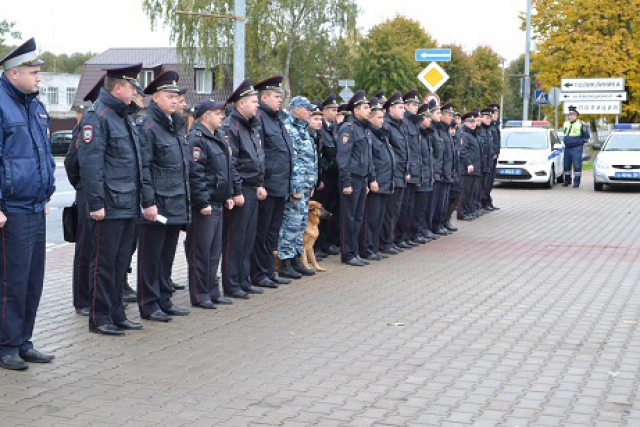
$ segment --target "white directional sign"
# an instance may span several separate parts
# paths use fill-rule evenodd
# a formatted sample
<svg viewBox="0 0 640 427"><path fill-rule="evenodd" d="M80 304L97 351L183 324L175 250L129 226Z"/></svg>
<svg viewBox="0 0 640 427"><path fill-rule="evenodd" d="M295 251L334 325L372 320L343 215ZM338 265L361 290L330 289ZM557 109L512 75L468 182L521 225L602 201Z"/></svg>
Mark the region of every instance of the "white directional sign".
<svg viewBox="0 0 640 427"><path fill-rule="evenodd" d="M561 89L563 93L570 92L604 92L625 91L625 78L561 78Z"/></svg>
<svg viewBox="0 0 640 427"><path fill-rule="evenodd" d="M419 73L418 78L420 82L424 84L430 92L435 92L449 79L449 75L435 62L431 62L428 66Z"/></svg>
<svg viewBox="0 0 640 427"><path fill-rule="evenodd" d="M585 114L602 115L606 114L617 115L622 114L622 106L620 101L599 101L597 102L581 101L575 102L563 102L563 113L568 115L570 107L575 108L581 115Z"/></svg>
<svg viewBox="0 0 640 427"><path fill-rule="evenodd" d="M562 93L560 98L563 102L580 101L627 101L627 92L571 92L569 93Z"/></svg>

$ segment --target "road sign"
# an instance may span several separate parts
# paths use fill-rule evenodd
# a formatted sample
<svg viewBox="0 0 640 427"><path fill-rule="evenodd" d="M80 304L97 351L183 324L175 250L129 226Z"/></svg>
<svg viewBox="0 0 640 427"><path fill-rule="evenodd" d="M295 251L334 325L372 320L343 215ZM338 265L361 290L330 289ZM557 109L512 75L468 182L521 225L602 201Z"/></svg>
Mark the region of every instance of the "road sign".
<svg viewBox="0 0 640 427"><path fill-rule="evenodd" d="M338 84L340 87L350 87L355 86L355 81L353 80L340 80L339 79Z"/></svg>
<svg viewBox="0 0 640 427"><path fill-rule="evenodd" d="M534 100L534 104L539 105L548 105L548 101L547 96L541 89L536 89L535 91Z"/></svg>
<svg viewBox="0 0 640 427"><path fill-rule="evenodd" d="M561 97L563 102L572 101L623 101L621 102L627 101L627 92L571 92L569 93L563 93Z"/></svg>
<svg viewBox="0 0 640 427"><path fill-rule="evenodd" d="M425 104L429 103L433 100L435 100L436 104L436 105L440 105L440 99L438 95L434 93L430 93L426 95L423 100L423 104Z"/></svg>
<svg viewBox="0 0 640 427"><path fill-rule="evenodd" d="M605 115L603 114L618 115L622 113L622 106L620 101L600 101L596 102L582 101L577 102L563 102L563 110L564 114L569 114L569 107L573 107L581 114Z"/></svg>
<svg viewBox="0 0 640 427"><path fill-rule="evenodd" d="M347 87L345 87L339 94L344 103L348 102L354 94L354 93L352 90Z"/></svg>
<svg viewBox="0 0 640 427"><path fill-rule="evenodd" d="M419 81L425 85L430 92L435 92L449 79L449 75L435 62L431 62L428 66L419 73L418 77Z"/></svg>
<svg viewBox="0 0 640 427"><path fill-rule="evenodd" d="M562 93L560 89L556 87L553 87L549 92L547 97L550 104L554 106L559 106L562 101L561 99Z"/></svg>
<svg viewBox="0 0 640 427"><path fill-rule="evenodd" d="M564 93L569 92L602 92L625 91L625 78L563 78L561 81L561 89Z"/></svg>
<svg viewBox="0 0 640 427"><path fill-rule="evenodd" d="M415 60L419 62L442 61L446 62L451 61L451 49L417 49L415 53Z"/></svg>

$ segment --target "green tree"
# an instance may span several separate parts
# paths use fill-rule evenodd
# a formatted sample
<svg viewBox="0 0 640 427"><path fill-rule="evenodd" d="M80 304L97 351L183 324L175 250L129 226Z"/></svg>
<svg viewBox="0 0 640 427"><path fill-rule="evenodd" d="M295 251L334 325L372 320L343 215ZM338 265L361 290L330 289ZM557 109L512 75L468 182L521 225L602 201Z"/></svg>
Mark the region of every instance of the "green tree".
<svg viewBox="0 0 640 427"><path fill-rule="evenodd" d="M468 84L471 78L472 63L469 56L460 45L450 44L441 46L452 50L452 56L451 61L441 65L450 77L448 81L437 91L442 103L452 102L455 110L464 112L471 103L469 99Z"/></svg>
<svg viewBox="0 0 640 427"><path fill-rule="evenodd" d="M469 78L467 91L468 97L465 101L465 105L469 108L483 108L492 103L499 103L503 92L503 84L501 62L499 55L488 46L479 46L470 54L471 72Z"/></svg>
<svg viewBox="0 0 640 427"><path fill-rule="evenodd" d="M16 46L7 44L8 38L12 39L17 40L21 38L21 33L14 29L16 22L10 22L5 19L5 20L0 21L0 58L4 57L8 53Z"/></svg>
<svg viewBox="0 0 640 427"><path fill-rule="evenodd" d="M82 74L86 62L96 55L92 53L74 53L70 55L65 54L57 55L47 51L42 53L39 57L45 62L41 67L41 71L46 72L64 73L73 74Z"/></svg>

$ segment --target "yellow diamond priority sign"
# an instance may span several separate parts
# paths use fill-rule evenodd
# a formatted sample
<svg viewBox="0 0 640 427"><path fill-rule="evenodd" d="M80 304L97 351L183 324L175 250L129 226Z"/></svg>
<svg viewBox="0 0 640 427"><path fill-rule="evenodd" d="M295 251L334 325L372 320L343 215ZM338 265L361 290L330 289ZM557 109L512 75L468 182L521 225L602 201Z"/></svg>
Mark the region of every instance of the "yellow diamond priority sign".
<svg viewBox="0 0 640 427"><path fill-rule="evenodd" d="M428 88L430 92L435 92L449 79L449 75L435 62L431 62L426 68L422 70L418 76L419 81L425 85Z"/></svg>

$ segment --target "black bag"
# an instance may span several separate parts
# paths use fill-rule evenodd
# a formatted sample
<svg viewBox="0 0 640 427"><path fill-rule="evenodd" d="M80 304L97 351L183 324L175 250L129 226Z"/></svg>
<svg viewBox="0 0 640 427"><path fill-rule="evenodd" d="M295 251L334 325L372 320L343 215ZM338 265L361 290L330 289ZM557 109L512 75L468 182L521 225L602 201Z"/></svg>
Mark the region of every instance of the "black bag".
<svg viewBox="0 0 640 427"><path fill-rule="evenodd" d="M76 237L78 225L78 210L77 205L75 202L70 206L63 208L62 223L63 221L63 236L65 241L72 243L76 243Z"/></svg>

